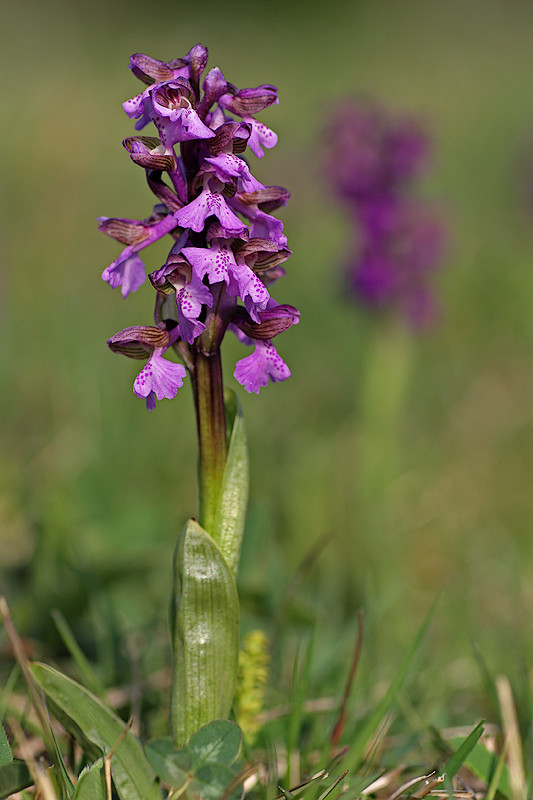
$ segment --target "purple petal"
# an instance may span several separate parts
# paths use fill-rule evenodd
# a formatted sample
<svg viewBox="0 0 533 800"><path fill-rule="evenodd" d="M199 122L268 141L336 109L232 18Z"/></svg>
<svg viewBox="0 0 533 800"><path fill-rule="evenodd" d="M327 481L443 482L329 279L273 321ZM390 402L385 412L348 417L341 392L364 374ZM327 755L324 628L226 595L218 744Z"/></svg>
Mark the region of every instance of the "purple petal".
<svg viewBox="0 0 533 800"><path fill-rule="evenodd" d="M196 232L202 231L206 218L212 215L216 216L225 230L234 235L241 233L246 227L228 206L222 195L212 192L206 187L197 198L174 214L175 219L181 227L190 228Z"/></svg>
<svg viewBox="0 0 533 800"><path fill-rule="evenodd" d="M277 144L278 138L277 134L265 125L250 117L244 117L244 121L252 125L252 132L248 141L248 145L257 157L261 158L265 155L262 146L268 149L272 148Z"/></svg>
<svg viewBox="0 0 533 800"><path fill-rule="evenodd" d="M111 263L102 273L102 279L107 282L113 288L122 285L122 294L125 298L129 293L136 290L145 281L144 266L142 260L134 254L161 238L175 228L177 223L173 215L169 214L154 224L145 226L148 235L143 239L125 248L116 260ZM135 222L128 220L121 220L125 222Z"/></svg>
<svg viewBox="0 0 533 800"><path fill-rule="evenodd" d="M183 385L183 379L186 374L185 366L170 361L162 357L163 348L157 348L136 378L134 382L133 390L135 395L140 398L147 398L147 408L152 411L156 404L153 395L159 400L166 398L171 399L175 397L179 388Z"/></svg>
<svg viewBox="0 0 533 800"><path fill-rule="evenodd" d="M213 303L213 298L208 287L204 285L200 279L193 273L190 282L187 282L176 294L176 298L179 326L182 339L191 344L197 336L204 330L205 324L198 319L204 305L211 307Z"/></svg>
<svg viewBox="0 0 533 800"><path fill-rule="evenodd" d="M267 385L269 379L275 382L281 381L290 377L290 370L277 352L273 344L269 340L257 343L253 353L238 362L234 371L234 376L247 392L259 393L260 388Z"/></svg>
<svg viewBox="0 0 533 800"><path fill-rule="evenodd" d="M193 267L195 273L201 281L206 274L210 284L224 281L228 286L230 279L230 270L235 264L235 259L233 253L230 248L214 245L210 248L205 248L187 247L183 248L181 252Z"/></svg>
<svg viewBox="0 0 533 800"><path fill-rule="evenodd" d="M111 288L121 287L121 293L124 298L131 292L136 291L144 282L146 277L144 265L142 259L136 254L127 254L126 251L132 248L126 248L119 257L102 272L102 279L110 284Z"/></svg>
<svg viewBox="0 0 533 800"><path fill-rule="evenodd" d="M226 177L232 177L241 178L243 191L248 192L258 191L265 188L263 184L256 180L250 172L249 168L244 160L232 154L227 153L223 153L215 157L208 157L204 160L216 167L215 173L216 177L223 182L228 182Z"/></svg>

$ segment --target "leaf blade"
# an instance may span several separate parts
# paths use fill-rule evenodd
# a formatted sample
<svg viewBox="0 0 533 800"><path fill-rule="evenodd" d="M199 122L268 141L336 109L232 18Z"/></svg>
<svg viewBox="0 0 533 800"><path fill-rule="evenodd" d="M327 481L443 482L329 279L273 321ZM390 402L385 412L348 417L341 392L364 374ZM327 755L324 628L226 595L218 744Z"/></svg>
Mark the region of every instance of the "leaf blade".
<svg viewBox="0 0 533 800"><path fill-rule="evenodd" d="M171 605L171 628L174 657L171 704L171 730L174 744L178 747L186 743L192 734L205 724L228 716L235 691L238 662L239 616L238 597L233 575L218 546L211 537L196 521L191 519L184 526L177 543L174 560L174 584Z"/></svg>
<svg viewBox="0 0 533 800"><path fill-rule="evenodd" d="M48 698L50 708L59 721L87 753L89 757L95 760L112 749L122 736L120 743L111 757L111 768L114 782L118 793L122 800L145 800L157 797L155 789L155 776L145 756L140 744L130 731L124 732L124 722L113 712L104 705L102 701L82 686L52 667L35 661L30 667L33 678Z"/></svg>
<svg viewBox="0 0 533 800"><path fill-rule="evenodd" d="M230 430L228 452L217 506L212 534L213 538L220 548L232 573L236 576L245 522L249 484L249 464L246 431L241 405L235 393L226 387L225 394L225 404Z"/></svg>

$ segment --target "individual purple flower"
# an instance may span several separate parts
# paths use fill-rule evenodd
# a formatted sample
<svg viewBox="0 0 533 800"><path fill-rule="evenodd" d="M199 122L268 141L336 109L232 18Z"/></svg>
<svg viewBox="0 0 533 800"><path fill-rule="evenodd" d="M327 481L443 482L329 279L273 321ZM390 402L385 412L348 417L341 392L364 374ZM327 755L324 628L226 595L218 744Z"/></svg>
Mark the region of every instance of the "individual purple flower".
<svg viewBox="0 0 533 800"><path fill-rule="evenodd" d="M282 248L287 245L287 239L283 231L283 222L264 210L264 203L268 204L268 198L279 193L279 198L270 202L274 204L285 205L290 194L281 187L266 187L262 190L249 193L239 193L229 200L230 205L237 211L248 218L251 223L250 230L250 237L269 239Z"/></svg>
<svg viewBox="0 0 533 800"><path fill-rule="evenodd" d="M144 265L137 253L141 250L169 233L178 225L172 214L168 214L152 224L147 224L133 220L99 217L99 229L124 242L129 229L131 244L128 244L118 257L102 272L102 279L108 283L113 288L121 287L122 296L126 297L129 293L138 289L145 279ZM121 239L114 230L119 227L125 230Z"/></svg>
<svg viewBox="0 0 533 800"><path fill-rule="evenodd" d="M221 193L211 191L206 181L204 188L198 197L175 213L175 218L179 225L185 228L189 228L198 233L203 230L206 219L212 215L216 216L228 235L238 236L246 227L243 223L229 207Z"/></svg>
<svg viewBox="0 0 533 800"><path fill-rule="evenodd" d="M190 345L200 335L205 328L205 324L199 320L204 305L209 307L213 306L213 298L207 286L202 283L201 276L195 273L188 262L179 255L171 254L163 267L150 275L150 279L155 288L166 292L165 284L171 284L176 294L177 316L181 338Z"/></svg>
<svg viewBox="0 0 533 800"><path fill-rule="evenodd" d="M162 143L168 148L172 147L175 143L199 139L207 139L216 135L201 120L191 103L191 89L184 83L173 82L157 86L149 92L150 104L148 110L148 114L158 129Z"/></svg>
<svg viewBox="0 0 533 800"><path fill-rule="evenodd" d="M220 101L221 106L242 117L243 121L251 126L251 132L249 143L250 148L255 155L261 159L264 155L263 147L272 148L277 144L278 139L277 134L265 125L257 121L252 115L275 103L278 104L277 92L276 88L270 85L265 84L258 87L238 91L234 94L228 94L223 96Z"/></svg>
<svg viewBox="0 0 533 800"><path fill-rule="evenodd" d="M263 282L244 262L238 263L230 246L225 244L222 240L215 240L210 248L201 248L187 247L182 249L182 253L192 265L199 278L207 277L209 283L225 282L230 297L240 297L243 301L248 312L255 321L259 321L257 315L259 310L265 309L270 298L269 292Z"/></svg>
<svg viewBox="0 0 533 800"><path fill-rule="evenodd" d="M181 364L171 362L163 357L164 349L156 348L135 380L133 390L135 395L140 398L146 398L147 409L151 411L155 409L156 400L171 399L175 397L179 388L183 387L183 380L186 375L186 368Z"/></svg>
<svg viewBox="0 0 533 800"><path fill-rule="evenodd" d="M111 337L108 342L109 349L136 359L148 358L147 362L136 377L133 387L134 394L140 398L146 398L147 407L150 412L155 408L156 401L166 398L171 399L175 397L179 388L183 385L183 379L186 375L185 367L181 364L174 363L163 357L166 350L178 339L180 331L177 326L168 328L162 322L159 327L147 326L134 326L123 330Z"/></svg>
<svg viewBox="0 0 533 800"><path fill-rule="evenodd" d="M228 182L227 178L240 178L242 186L242 190L246 192L252 192L266 188L260 182L253 177L246 162L241 158L231 153L223 153L215 157L208 157L204 160L214 167L214 175L222 182Z"/></svg>
<svg viewBox="0 0 533 800"><path fill-rule="evenodd" d="M291 373L287 365L279 355L271 341L257 341L253 353L238 361L233 374L235 378L248 393L259 393L260 388L266 386L270 380L274 382L282 381L290 377Z"/></svg>

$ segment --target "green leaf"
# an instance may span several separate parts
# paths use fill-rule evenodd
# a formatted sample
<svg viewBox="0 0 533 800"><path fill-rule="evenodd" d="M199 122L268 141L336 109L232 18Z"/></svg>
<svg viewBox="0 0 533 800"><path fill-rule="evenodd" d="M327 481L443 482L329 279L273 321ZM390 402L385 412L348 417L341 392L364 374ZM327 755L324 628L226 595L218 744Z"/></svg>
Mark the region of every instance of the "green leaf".
<svg viewBox="0 0 533 800"><path fill-rule="evenodd" d="M391 682L387 691L383 697L377 704L374 710L361 726L350 747L350 752L352 756L352 764L350 772L355 774L360 765L366 745L383 718L392 708L396 701L396 697L407 676L426 633L433 616L439 596L438 595L423 621L398 670Z"/></svg>
<svg viewBox="0 0 533 800"><path fill-rule="evenodd" d="M104 769L104 759L98 759L95 763L85 769L81 772L76 785L72 800L107 800L107 790Z"/></svg>
<svg viewBox="0 0 533 800"><path fill-rule="evenodd" d="M172 743L170 737L149 741L145 746L145 751L147 759L158 776L164 781L175 789L179 788L185 784L189 778L191 773L191 759L189 751L185 748L176 749Z"/></svg>
<svg viewBox="0 0 533 800"><path fill-rule="evenodd" d="M217 763L229 766L234 762L240 749L242 738L241 731L235 723L228 720L216 720L199 729L196 733L192 735L188 743L187 748L191 756L192 763L194 770L205 763Z"/></svg>
<svg viewBox="0 0 533 800"><path fill-rule="evenodd" d="M347 771L341 775L323 792L322 792L318 798L318 800L324 800L337 786L347 775Z"/></svg>
<svg viewBox="0 0 533 800"><path fill-rule="evenodd" d="M458 748L447 761L443 771L445 772L448 779L453 778L457 773L467 757L478 741L483 732L484 720L481 720L478 724L464 740L462 740Z"/></svg>
<svg viewBox="0 0 533 800"><path fill-rule="evenodd" d="M114 783L121 800L151 800L159 797L159 792L155 785L155 776L136 737L130 731L124 732L125 726L123 721L85 688L53 668L41 663L30 664L31 675L47 697L50 710L67 731L74 737L92 761L117 747L111 758L111 769Z"/></svg>
<svg viewBox="0 0 533 800"><path fill-rule="evenodd" d="M174 559L174 583L171 604L171 630L174 658L171 703L171 733L175 745L180 746L186 743L192 734L205 724L228 716L235 691L238 662L239 611L237 593L234 578L219 548L207 532L195 521L190 519L179 536Z"/></svg>
<svg viewBox="0 0 533 800"><path fill-rule="evenodd" d="M13 762L13 758L10 746L6 735L2 725L0 725L0 767Z"/></svg>
<svg viewBox="0 0 533 800"><path fill-rule="evenodd" d="M246 515L249 481L249 464L245 425L241 405L236 395L232 390L225 388L225 404L228 427L230 431L228 453L220 491L212 534L214 540L220 548L234 576L236 576Z"/></svg>
<svg viewBox="0 0 533 800"><path fill-rule="evenodd" d="M216 800L222 796L236 777L236 773L228 765L234 761L240 746L241 736L238 728L234 723L219 720L205 726L190 738L189 743L180 749L175 749L170 739L160 739L149 742L145 748L147 757L157 774L178 793L182 787L186 788L188 796L201 798L205 800ZM238 785L227 795L234 800L242 794L242 787Z"/></svg>
<svg viewBox="0 0 533 800"><path fill-rule="evenodd" d="M0 800L10 797L13 794L32 785L33 781L25 762L21 760L15 760L0 767Z"/></svg>
<svg viewBox="0 0 533 800"><path fill-rule="evenodd" d="M206 800L218 800L226 791L234 779L235 775L231 769L223 764L207 763L198 768L195 774L195 779L191 787L192 792L197 793L198 796ZM227 796L233 800L242 794L242 786L238 786Z"/></svg>
<svg viewBox="0 0 533 800"><path fill-rule="evenodd" d="M495 778L498 780L497 787L498 792L507 798L511 798L512 794L509 770L507 765L504 761L504 754L498 754L488 751L483 744L477 742L465 758L464 762L466 767L488 785L492 785ZM459 748L462 740L455 738L450 741L452 746Z"/></svg>

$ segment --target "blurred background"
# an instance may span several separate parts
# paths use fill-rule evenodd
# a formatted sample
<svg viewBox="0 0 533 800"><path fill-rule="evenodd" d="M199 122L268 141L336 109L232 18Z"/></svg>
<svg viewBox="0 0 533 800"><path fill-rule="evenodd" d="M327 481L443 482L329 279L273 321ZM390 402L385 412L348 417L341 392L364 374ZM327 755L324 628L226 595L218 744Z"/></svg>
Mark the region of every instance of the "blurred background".
<svg viewBox="0 0 533 800"><path fill-rule="evenodd" d="M170 3L1 0L4 39L0 53L3 74L0 326L0 581L19 629L37 655L59 659L64 651L49 611L61 609L86 652L106 669L108 682L124 680L136 652L147 671L168 659L165 622L174 543L185 518L196 513L194 410L188 386L150 415L131 391L136 365L107 351L106 340L121 327L151 322L152 290L148 284L125 301L99 278L120 248L96 230L97 215L139 218L149 215L153 198L120 143L133 129L120 104L142 88L127 68L130 53L141 51L165 61L183 55L198 41L209 47L210 62L238 87L277 84L281 102L259 116L279 134L279 145L251 167L258 180L290 189L291 203L279 212L293 253L275 299L301 308L301 323L278 341L294 377L250 397L236 386L245 411L251 456L251 498L240 580L244 630L259 624L290 653L316 624L315 691L319 692L343 679L352 650L357 608L365 608L366 630L358 692L365 698L389 680L438 592L441 600L417 671L414 699L429 723L466 722L487 710L479 659L494 673L505 672L521 688L532 664L533 524L533 174L533 6L525 0L431 0L309 3ZM436 324L421 336L355 306L345 293L343 269L353 224L328 185L325 132L333 110L343 98L364 94L394 112L415 115L433 140L433 163L416 191L438 205L449 234L446 262L435 283L443 311ZM228 340L224 353L227 383L242 347ZM166 242L145 252L150 271L163 263ZM115 635L130 642L130 650L113 648ZM392 425L387 401L398 395Z"/></svg>

